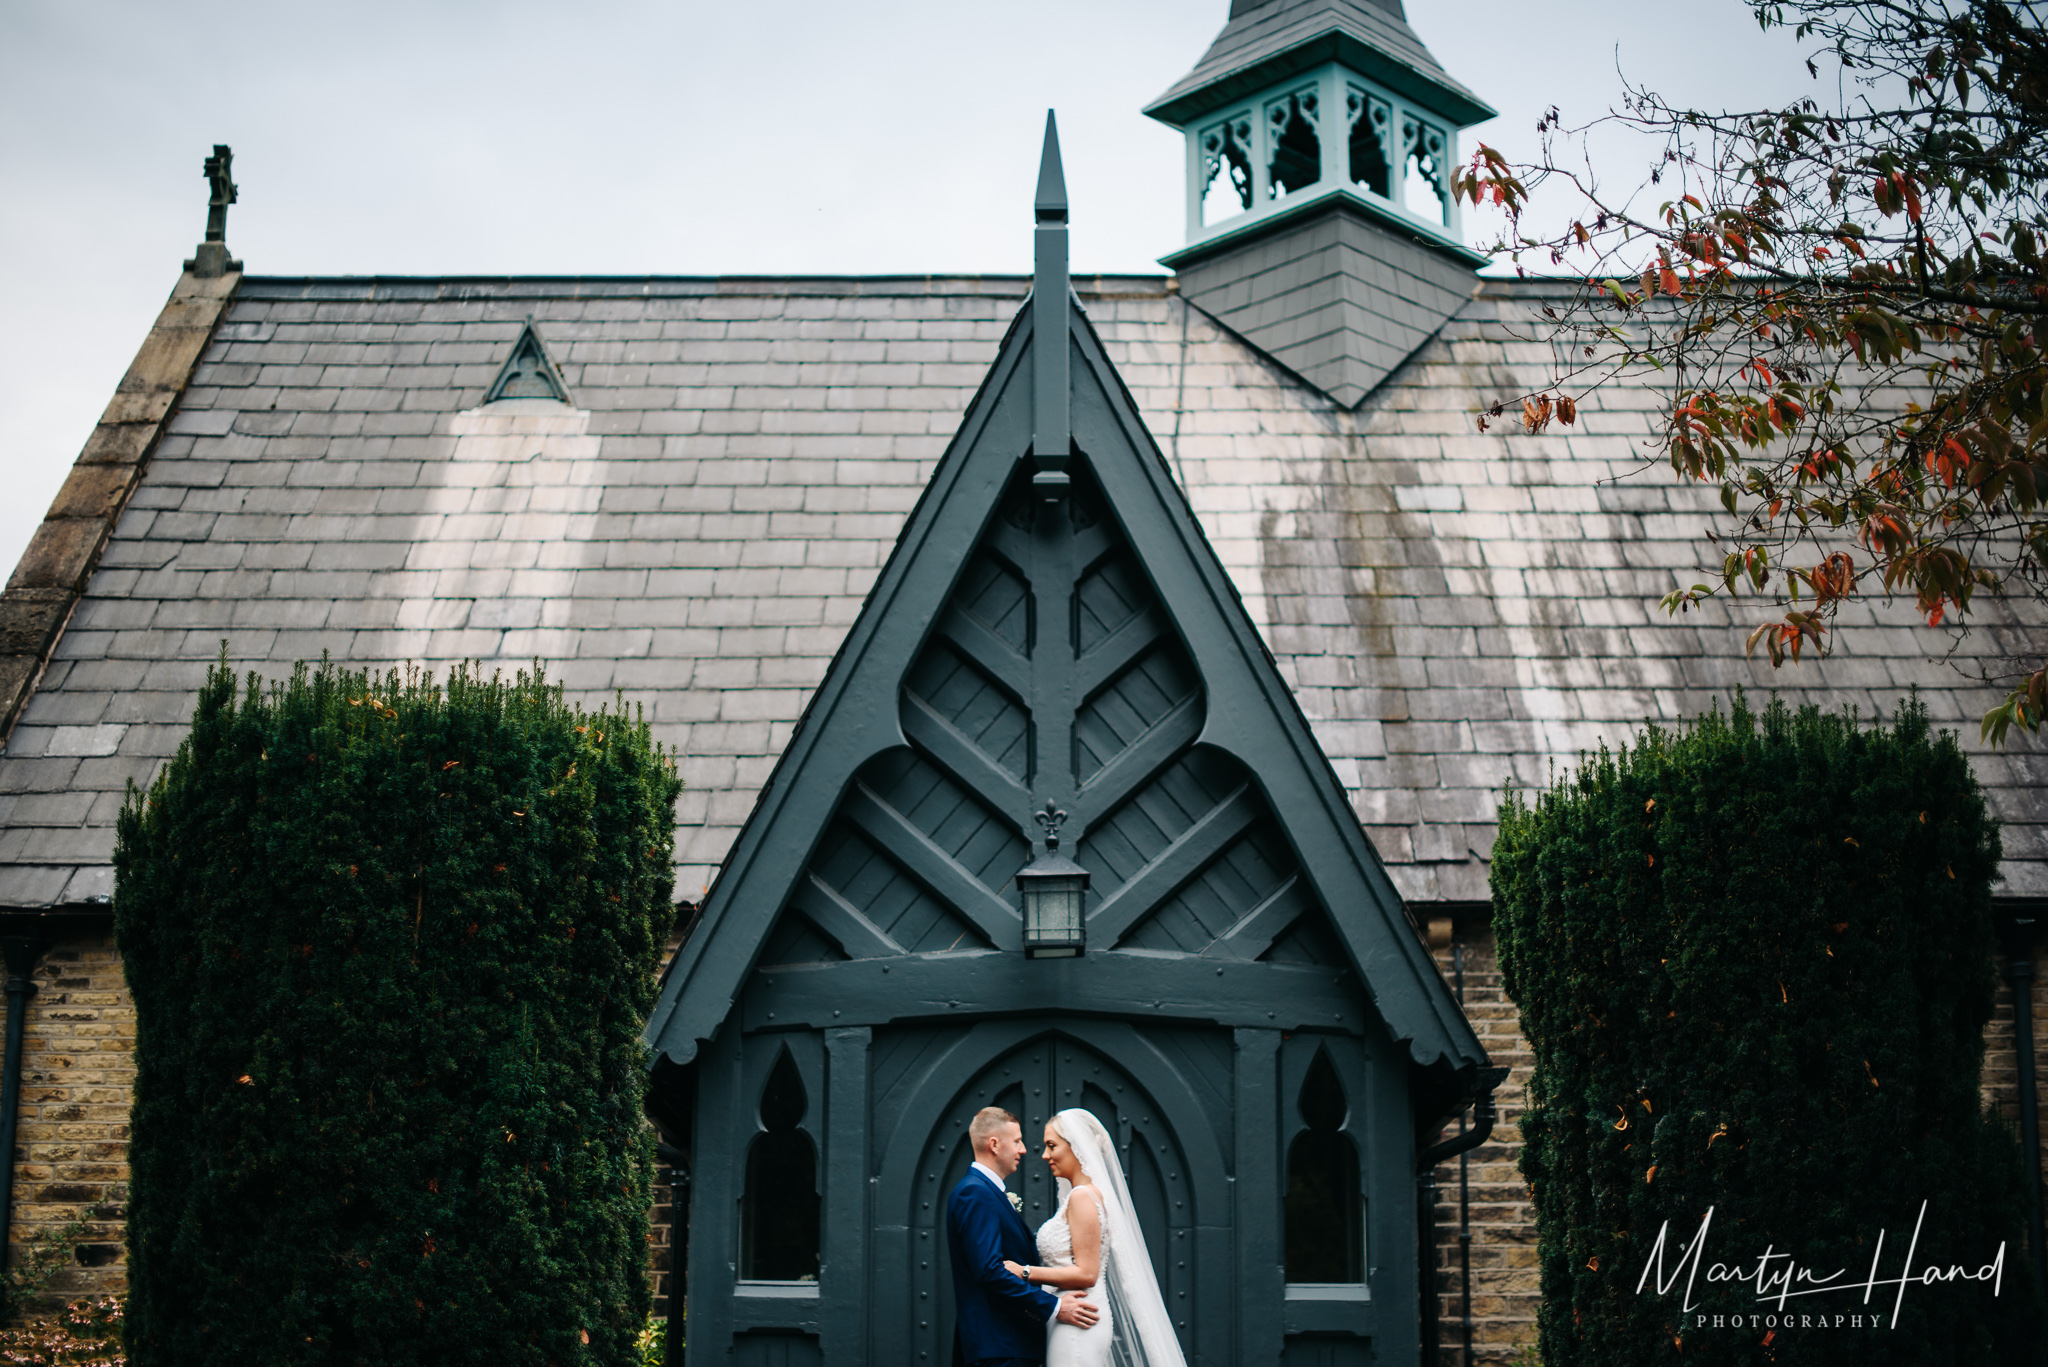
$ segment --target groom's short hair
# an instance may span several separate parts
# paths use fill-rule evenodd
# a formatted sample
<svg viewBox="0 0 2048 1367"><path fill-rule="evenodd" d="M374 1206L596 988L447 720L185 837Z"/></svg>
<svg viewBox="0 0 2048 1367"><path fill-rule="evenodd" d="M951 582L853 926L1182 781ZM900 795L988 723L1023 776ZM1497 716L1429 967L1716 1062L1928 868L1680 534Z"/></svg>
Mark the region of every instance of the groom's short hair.
<svg viewBox="0 0 2048 1367"><path fill-rule="evenodd" d="M981 1108L974 1116L969 1127L970 1140L977 1157L989 1138L999 1133L1002 1128L1008 1125L1020 1123L1015 1115L1003 1108L995 1106Z"/></svg>

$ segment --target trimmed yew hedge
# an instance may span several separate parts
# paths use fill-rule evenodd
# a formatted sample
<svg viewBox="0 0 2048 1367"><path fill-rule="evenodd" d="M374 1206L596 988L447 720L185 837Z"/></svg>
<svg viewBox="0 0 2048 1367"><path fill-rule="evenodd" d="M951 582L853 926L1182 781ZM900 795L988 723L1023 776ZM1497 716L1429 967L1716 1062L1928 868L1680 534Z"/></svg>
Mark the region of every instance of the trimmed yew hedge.
<svg viewBox="0 0 2048 1367"><path fill-rule="evenodd" d="M1963 753L1912 703L1887 726L1776 705L1756 716L1738 698L1732 716L1715 712L1674 733L1650 728L1633 748L1595 757L1532 802L1506 801L1491 876L1503 980L1536 1056L1520 1163L1535 1192L1541 1275L1540 1346L1546 1364L1973 1363L2017 1361L2032 1316L2017 1145L1979 1102L1982 1035L1996 988L1990 891L2000 838ZM1862 1296L1882 1229L1881 1280L1900 1276L1923 1200L1928 1203L1912 1266L1982 1270L2005 1244L2002 1290L1971 1279L1908 1287L1894 1327L1895 1285ZM1794 1265L1860 1288L1760 1302L1755 1271L1768 1250L1770 1275ZM1710 1209L1713 1215L1686 1311L1684 1255ZM1641 1280L1666 1221L1666 1294ZM1746 1283L1708 1279L1715 1263L1751 1274Z"/></svg>
<svg viewBox="0 0 2048 1367"><path fill-rule="evenodd" d="M139 1018L131 1161L129 1348L137 1367L209 1364L625 1364L649 1310L646 1235L654 1143L643 1118L643 1029L671 919L674 768L641 721L571 708L541 677L375 676L301 666L287 684L241 690L223 663L201 690L190 736L148 792L132 791L118 830L116 928Z"/></svg>

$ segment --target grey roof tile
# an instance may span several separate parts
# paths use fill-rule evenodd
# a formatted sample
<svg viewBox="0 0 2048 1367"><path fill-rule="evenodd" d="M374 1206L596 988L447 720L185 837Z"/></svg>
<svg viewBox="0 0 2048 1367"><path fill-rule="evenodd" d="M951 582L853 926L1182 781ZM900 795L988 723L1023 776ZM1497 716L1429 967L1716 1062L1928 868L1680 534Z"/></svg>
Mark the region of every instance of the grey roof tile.
<svg viewBox="0 0 2048 1367"><path fill-rule="evenodd" d="M9 861L0 863L0 906L31 907L47 906L59 903L67 886L82 870L75 864L52 866Z"/></svg>

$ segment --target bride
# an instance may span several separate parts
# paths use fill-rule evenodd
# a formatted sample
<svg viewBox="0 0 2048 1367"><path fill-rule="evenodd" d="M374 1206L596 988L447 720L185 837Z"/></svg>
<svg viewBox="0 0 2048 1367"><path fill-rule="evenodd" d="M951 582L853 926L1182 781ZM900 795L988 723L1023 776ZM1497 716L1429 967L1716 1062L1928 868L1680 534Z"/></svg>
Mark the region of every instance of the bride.
<svg viewBox="0 0 2048 1367"><path fill-rule="evenodd" d="M1055 1115L1045 1126L1043 1156L1058 1181L1059 1205L1037 1234L1040 1265L1005 1264L1013 1274L1057 1292L1103 1288L1103 1313L1091 1329L1055 1322L1048 1333L1047 1367L1186 1367L1171 1325L1111 1136L1091 1111L1070 1108Z"/></svg>

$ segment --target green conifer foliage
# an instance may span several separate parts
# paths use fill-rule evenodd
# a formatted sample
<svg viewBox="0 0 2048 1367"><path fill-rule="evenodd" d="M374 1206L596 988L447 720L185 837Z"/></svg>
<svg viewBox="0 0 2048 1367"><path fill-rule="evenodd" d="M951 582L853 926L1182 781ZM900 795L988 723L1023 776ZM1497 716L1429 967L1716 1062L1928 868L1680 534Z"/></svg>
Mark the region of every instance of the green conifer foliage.
<svg viewBox="0 0 2048 1367"><path fill-rule="evenodd" d="M642 1116L645 1023L671 918L674 767L640 721L570 708L545 680L348 674L324 665L264 691L253 674L242 693L223 662L201 690L190 737L147 792L132 792L118 828L116 927L139 1017L131 1157L129 1348L137 1367L299 1364L626 1364L649 1309L646 1234L653 1140Z"/></svg>
<svg viewBox="0 0 2048 1367"><path fill-rule="evenodd" d="M1535 1192L1541 1274L1540 1344L1546 1367L1617 1364L1972 1363L2019 1361L2035 1306L2029 1284L2017 1145L1979 1101L1982 1036L1996 989L1990 891L2001 849L1995 824L1952 734L1934 734L1916 702L1883 726L1774 704L1760 717L1737 701L1731 716L1716 711L1676 733L1651 728L1619 755L1602 753L1529 803L1509 797L1491 872L1503 980L1535 1053L1521 1165ZM1861 1290L1884 1234L1878 1279L1901 1276L1923 1200L1927 1205L1911 1267L1981 1271L2005 1246L2002 1290L1972 1279ZM1775 1299L1774 1278L1791 1265L1860 1289ZM1696 1275L1682 1261L1712 1209ZM1828 1320L1828 1328L1754 1319L1783 1312ZM1651 1264L1665 1222L1664 1293ZM1740 1269L1747 1281L1710 1280L1713 1265Z"/></svg>

